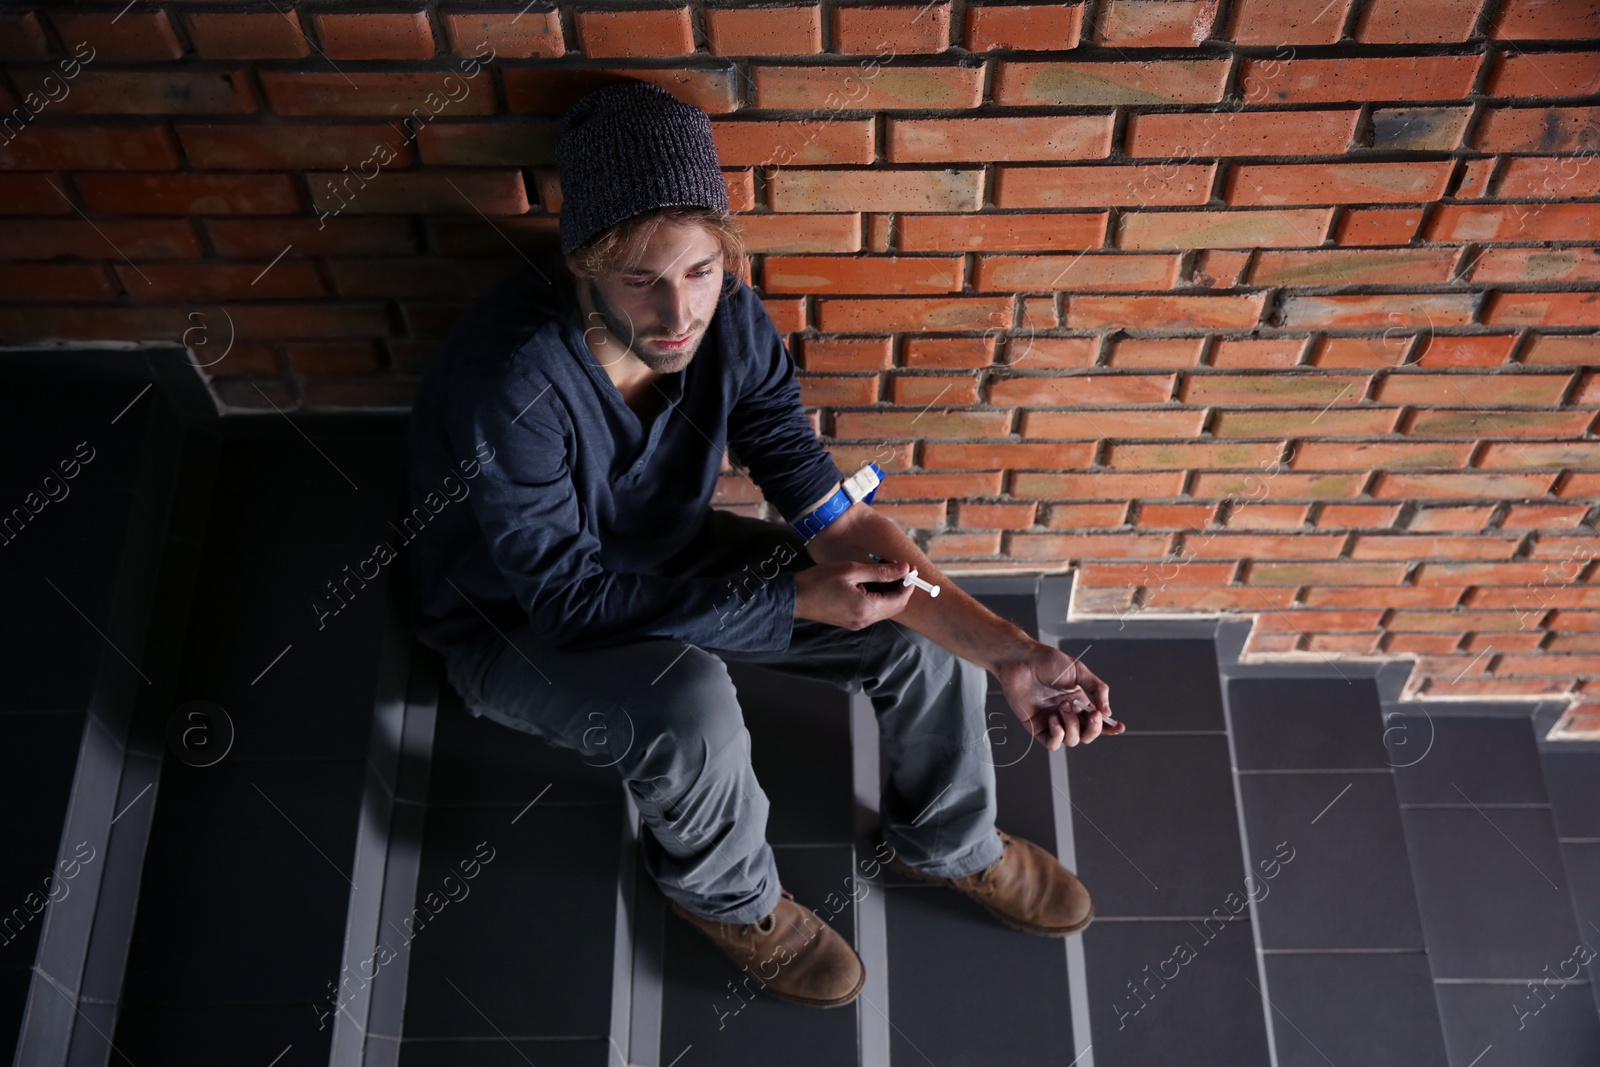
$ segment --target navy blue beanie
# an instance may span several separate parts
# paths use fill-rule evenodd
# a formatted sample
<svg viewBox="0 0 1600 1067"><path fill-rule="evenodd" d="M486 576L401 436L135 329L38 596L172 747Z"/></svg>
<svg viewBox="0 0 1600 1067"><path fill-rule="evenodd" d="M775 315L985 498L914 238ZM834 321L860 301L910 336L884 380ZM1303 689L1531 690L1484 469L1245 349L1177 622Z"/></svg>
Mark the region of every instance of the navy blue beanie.
<svg viewBox="0 0 1600 1067"><path fill-rule="evenodd" d="M617 223L654 208L670 206L701 206L724 212L728 210L727 192L707 113L699 107L683 102L653 83L631 80L602 87L580 98L562 117L555 149L562 199L559 217L562 255L569 254Z"/></svg>

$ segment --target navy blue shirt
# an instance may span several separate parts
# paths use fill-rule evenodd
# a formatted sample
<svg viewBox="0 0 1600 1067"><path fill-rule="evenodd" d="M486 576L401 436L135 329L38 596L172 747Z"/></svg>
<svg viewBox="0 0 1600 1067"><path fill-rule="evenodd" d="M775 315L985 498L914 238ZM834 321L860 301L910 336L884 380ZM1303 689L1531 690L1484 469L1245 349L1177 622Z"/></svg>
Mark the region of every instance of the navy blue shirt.
<svg viewBox="0 0 1600 1067"><path fill-rule="evenodd" d="M759 299L745 282L729 274L712 320L688 367L653 382L668 397L646 428L585 344L571 276L558 257L548 258L502 281L473 305L442 341L420 384L408 431L408 515L402 525L410 547L414 622L419 640L440 652L528 623L541 641L556 646L601 647L654 636L734 651L782 651L791 641L796 595L794 575L785 571L737 590L727 577L686 577L664 572L661 566L694 538L710 509L724 451L730 444L751 478L789 522L829 492L842 476L804 413L792 359Z"/></svg>

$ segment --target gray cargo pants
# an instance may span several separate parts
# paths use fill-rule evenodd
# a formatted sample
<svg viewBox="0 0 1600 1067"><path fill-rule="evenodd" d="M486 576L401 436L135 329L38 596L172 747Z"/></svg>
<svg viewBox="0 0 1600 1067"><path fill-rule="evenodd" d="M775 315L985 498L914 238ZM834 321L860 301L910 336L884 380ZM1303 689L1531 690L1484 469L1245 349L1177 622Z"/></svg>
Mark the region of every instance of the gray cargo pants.
<svg viewBox="0 0 1600 1067"><path fill-rule="evenodd" d="M725 660L758 663L781 672L827 681L851 693L865 690L874 707L891 774L881 799L883 837L903 862L950 878L976 872L998 860L1003 847L995 831L995 772L985 726L987 671L891 619L855 631L797 617L787 650L759 653L704 649L669 638L647 639L596 650L541 646L525 625L473 648L452 649L444 658L448 677L471 712L583 754L586 763L615 766L651 832L641 839L644 865L665 895L697 914L725 922L754 922L771 913L779 901L779 875L765 833L769 804L751 766L750 741ZM698 537L661 571L687 575L726 576L761 561L789 558L785 572L814 565L799 534L787 525L712 510Z"/></svg>

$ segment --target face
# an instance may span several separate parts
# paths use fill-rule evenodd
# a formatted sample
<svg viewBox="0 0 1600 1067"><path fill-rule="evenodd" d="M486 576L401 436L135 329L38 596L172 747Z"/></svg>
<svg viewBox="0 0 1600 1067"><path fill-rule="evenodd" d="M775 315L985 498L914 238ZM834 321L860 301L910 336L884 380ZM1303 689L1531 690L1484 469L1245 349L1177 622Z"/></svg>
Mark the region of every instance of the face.
<svg viewBox="0 0 1600 1067"><path fill-rule="evenodd" d="M585 281L578 278L581 304L587 296L585 340L601 362L615 369L633 359L655 373L670 374L686 367L698 349L718 305L724 275L720 242L706 229L698 225L664 222L657 228L639 264L627 274Z"/></svg>

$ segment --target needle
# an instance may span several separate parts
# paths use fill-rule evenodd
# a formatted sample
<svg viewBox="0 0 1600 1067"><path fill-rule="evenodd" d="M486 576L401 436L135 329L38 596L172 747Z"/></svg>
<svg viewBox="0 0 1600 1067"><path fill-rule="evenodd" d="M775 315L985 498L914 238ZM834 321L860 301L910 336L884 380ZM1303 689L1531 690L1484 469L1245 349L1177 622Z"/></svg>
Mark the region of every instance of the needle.
<svg viewBox="0 0 1600 1067"><path fill-rule="evenodd" d="M914 567L902 580L902 585L911 585L927 591L931 597L938 597L940 586L930 584L918 577L918 570ZM882 557L868 551L868 555L873 561L886 562Z"/></svg>

